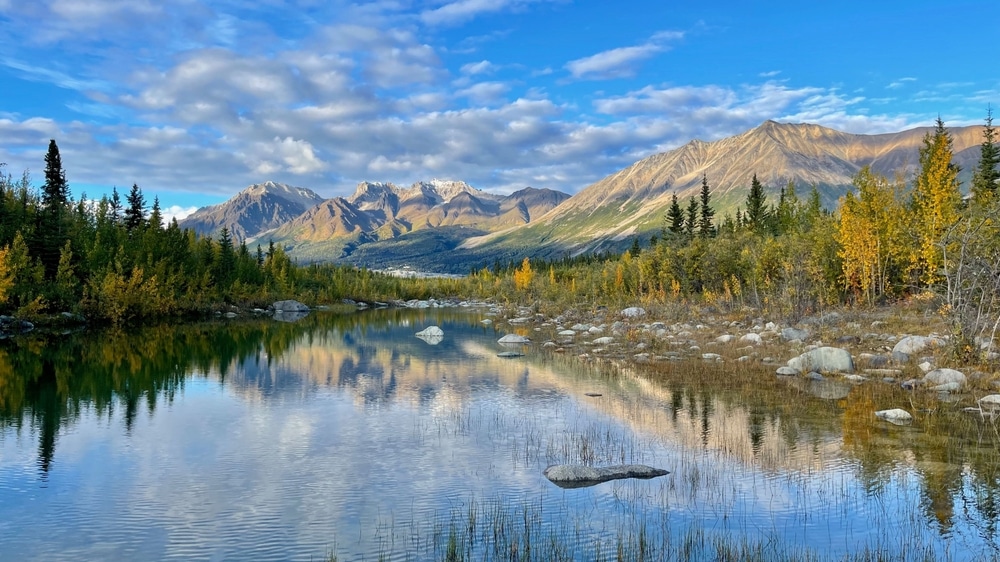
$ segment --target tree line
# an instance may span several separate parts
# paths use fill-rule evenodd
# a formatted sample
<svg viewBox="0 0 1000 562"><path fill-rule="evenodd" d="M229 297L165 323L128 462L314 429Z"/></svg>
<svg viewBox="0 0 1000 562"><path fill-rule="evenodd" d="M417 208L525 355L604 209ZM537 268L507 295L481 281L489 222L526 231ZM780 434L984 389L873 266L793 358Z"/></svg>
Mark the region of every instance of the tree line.
<svg viewBox="0 0 1000 562"><path fill-rule="evenodd" d="M345 297L368 300L391 298L426 298L431 288L351 267L332 265L297 265L280 246L235 244L226 228L216 237L200 236L190 229L181 229L175 219L165 224L158 199L149 208L141 189L134 183L123 202L117 190L96 200L72 198L56 140L51 140L45 158L44 184L36 191L27 172L17 179L0 169L0 312L26 317L65 311L79 312L94 320L120 324L163 317L202 313L231 305L264 307L278 298L298 298L314 302L336 302Z"/></svg>

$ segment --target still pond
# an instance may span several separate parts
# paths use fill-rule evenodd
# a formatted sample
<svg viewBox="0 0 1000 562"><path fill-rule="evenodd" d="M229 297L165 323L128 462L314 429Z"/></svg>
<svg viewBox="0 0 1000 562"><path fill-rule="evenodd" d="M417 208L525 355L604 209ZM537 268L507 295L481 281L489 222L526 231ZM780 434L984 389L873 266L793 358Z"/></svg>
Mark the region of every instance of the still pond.
<svg viewBox="0 0 1000 562"><path fill-rule="evenodd" d="M894 559L982 560L1000 557L1000 459L991 421L954 432L919 423L903 428L875 421L852 389L836 397L773 381L767 374L733 378L727 364L710 367L679 362L653 374L624 366L611 370L525 345L523 357L500 358L502 332L481 323L483 310L453 309L313 313L292 324L265 319L18 338L0 343L0 560L293 560L594 559L714 560L733 552L776 558L842 559L868 552ZM605 465L642 462L671 472L651 480L621 480L579 489L559 489L542 475L547 466L562 463ZM445 337L425 342L413 334L429 326L441 326Z"/></svg>

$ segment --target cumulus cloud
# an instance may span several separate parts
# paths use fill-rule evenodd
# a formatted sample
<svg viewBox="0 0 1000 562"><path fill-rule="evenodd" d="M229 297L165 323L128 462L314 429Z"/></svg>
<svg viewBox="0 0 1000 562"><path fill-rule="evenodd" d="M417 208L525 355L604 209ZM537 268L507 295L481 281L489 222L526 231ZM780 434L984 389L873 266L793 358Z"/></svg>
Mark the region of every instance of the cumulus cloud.
<svg viewBox="0 0 1000 562"><path fill-rule="evenodd" d="M439 6L425 11L420 14L420 18L424 23L432 26L447 25L455 25L467 22L483 14L496 13L513 10L519 10L530 4L554 0L455 0L445 2Z"/></svg>

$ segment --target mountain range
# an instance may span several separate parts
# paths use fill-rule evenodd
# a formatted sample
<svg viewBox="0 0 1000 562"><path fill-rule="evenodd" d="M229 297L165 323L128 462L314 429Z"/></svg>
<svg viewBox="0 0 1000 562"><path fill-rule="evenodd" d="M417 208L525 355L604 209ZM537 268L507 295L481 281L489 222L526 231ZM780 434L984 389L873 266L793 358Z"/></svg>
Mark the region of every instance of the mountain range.
<svg viewBox="0 0 1000 562"><path fill-rule="evenodd" d="M201 209L180 224L206 235L215 235L226 226L237 241L274 240L301 261L340 261L378 267L406 265L443 272L463 272L499 261L516 261L525 256L559 257L592 251L624 249L635 236L645 239L659 230L674 194L685 201L699 192L703 175L708 180L718 220L742 204L755 173L774 202L778 191L792 181L801 196L814 185L829 208L850 189L853 177L865 164L885 176L911 178L918 165L919 148L932 128L917 128L890 134L869 135L845 133L813 124L785 124L770 121L736 136L710 142L694 140L676 149L648 157L585 188L572 196L554 190L527 188L505 196L476 189L463 182L434 180L402 188L390 183L361 182L350 197L325 200L312 191L271 182L250 186L225 203ZM966 178L978 161L983 127L950 128L956 162Z"/></svg>

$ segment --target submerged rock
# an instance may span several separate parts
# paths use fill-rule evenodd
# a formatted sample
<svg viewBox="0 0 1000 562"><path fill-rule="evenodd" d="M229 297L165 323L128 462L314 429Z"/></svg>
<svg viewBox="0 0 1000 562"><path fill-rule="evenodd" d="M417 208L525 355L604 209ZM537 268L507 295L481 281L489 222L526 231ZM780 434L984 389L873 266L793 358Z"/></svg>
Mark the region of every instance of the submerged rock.
<svg viewBox="0 0 1000 562"><path fill-rule="evenodd" d="M524 356L524 353L512 351L505 351L497 354L497 357L502 358L513 358L520 357Z"/></svg>
<svg viewBox="0 0 1000 562"><path fill-rule="evenodd" d="M507 334L498 340L498 343L505 344L525 344L530 343L530 340L526 337L514 334Z"/></svg>
<svg viewBox="0 0 1000 562"><path fill-rule="evenodd" d="M575 488L592 486L604 482L617 479L634 478L648 479L668 474L668 471L644 465L620 465L596 468L579 465L554 465L546 468L543 474L552 482L558 486L565 488Z"/></svg>
<svg viewBox="0 0 1000 562"><path fill-rule="evenodd" d="M905 410L897 408L888 410L876 411L875 416L879 419L898 425L909 424L913 419L912 415Z"/></svg>

